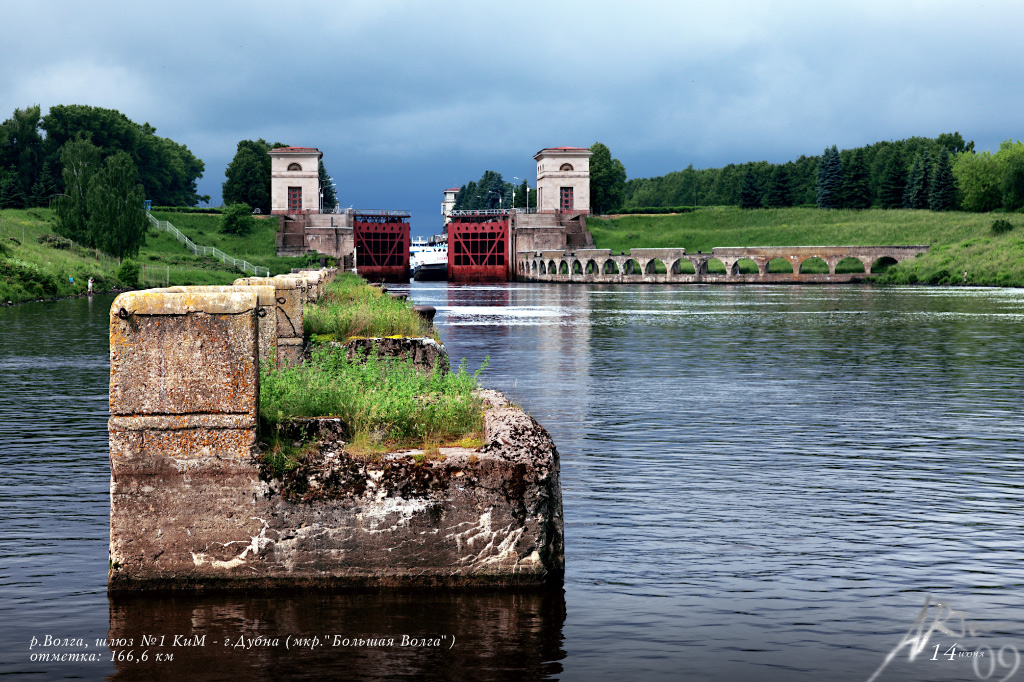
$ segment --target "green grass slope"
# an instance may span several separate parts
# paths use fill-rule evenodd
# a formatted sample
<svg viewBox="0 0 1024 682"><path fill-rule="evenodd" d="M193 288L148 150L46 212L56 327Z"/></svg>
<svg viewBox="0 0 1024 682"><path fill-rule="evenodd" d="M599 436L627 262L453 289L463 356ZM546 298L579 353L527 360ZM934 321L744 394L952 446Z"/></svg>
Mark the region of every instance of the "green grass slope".
<svg viewBox="0 0 1024 682"><path fill-rule="evenodd" d="M15 210L0 210L0 303L77 295L85 292L89 276L95 279L94 291L101 292L123 286L116 279L119 261L97 251L75 245L57 247L39 242L42 235L55 234L52 211L45 209ZM164 285L229 284L244 273L211 257L197 257L190 252L169 233L149 228L145 242L136 260L142 268L140 286L151 287ZM256 220L256 230L244 237L220 234L220 215L172 213L154 213L154 217L169 221L196 243L205 246L215 246L230 255L269 268L274 275L308 263L305 258L278 258L275 254L276 219Z"/></svg>
<svg viewBox="0 0 1024 682"><path fill-rule="evenodd" d="M632 248L681 247L693 252L726 246L873 245L930 245L929 253L891 268L875 280L884 283L962 284L966 270L968 285L1024 286L1024 216L1013 214L990 214L877 209L857 211L798 208L745 210L735 207L707 207L691 213L672 215L638 215L606 219L588 218L587 225L594 237L596 246L621 253ZM1007 219L1016 229L1000 235L993 234L991 227L996 218Z"/></svg>

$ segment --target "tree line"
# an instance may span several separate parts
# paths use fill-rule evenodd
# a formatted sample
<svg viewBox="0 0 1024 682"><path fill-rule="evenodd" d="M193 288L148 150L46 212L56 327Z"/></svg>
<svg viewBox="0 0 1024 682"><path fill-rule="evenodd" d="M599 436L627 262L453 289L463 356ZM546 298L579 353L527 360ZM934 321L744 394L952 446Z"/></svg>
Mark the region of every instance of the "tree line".
<svg viewBox="0 0 1024 682"><path fill-rule="evenodd" d="M39 104L16 111L0 126L0 208L47 207L53 197L64 192L62 150L67 143L77 139L88 140L99 149L101 161L118 152L126 153L134 165L146 197L159 205L192 206L210 197L197 194L197 182L205 169L203 162L192 154L186 146L156 135L156 129L148 123L137 124L116 110L82 105L56 105L43 117Z"/></svg>
<svg viewBox="0 0 1024 682"><path fill-rule="evenodd" d="M136 254L144 241L146 225L144 201L147 197L157 204L192 206L210 197L197 194L197 181L204 171L204 164L183 145L157 135L150 123L137 124L116 110L80 105L56 105L43 117L39 105L17 110L0 125L0 208L54 207L56 233L119 258Z"/></svg>
<svg viewBox="0 0 1024 682"><path fill-rule="evenodd" d="M779 165L761 161L708 169L688 168L659 177L627 180L621 208L711 205L737 205L745 208L807 206L826 208L901 208L943 210L987 211L996 209L1017 210L1024 207L1024 143L1005 141L996 153L976 152L974 142L965 141L958 131L933 138L916 137L839 151L834 145L826 149L821 156L805 156Z"/></svg>

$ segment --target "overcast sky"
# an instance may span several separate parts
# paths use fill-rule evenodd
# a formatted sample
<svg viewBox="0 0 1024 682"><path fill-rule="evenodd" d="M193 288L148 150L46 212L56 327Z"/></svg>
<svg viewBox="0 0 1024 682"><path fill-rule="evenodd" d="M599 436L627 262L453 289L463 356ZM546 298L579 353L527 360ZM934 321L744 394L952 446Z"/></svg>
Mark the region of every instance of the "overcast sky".
<svg viewBox="0 0 1024 682"><path fill-rule="evenodd" d="M535 183L534 153L547 146L607 144L632 178L761 159L778 162L821 153L825 146L853 147L884 140L959 131L981 149L995 149L1003 139L1020 137L1024 104L1024 3L1007 1L741 1L687 2L627 1L413 2L393 0L310 2L86 2L37 0L31 3L5 3L0 51L0 118L29 105L83 104L116 109L192 150L207 166L198 188L218 205L224 170L239 140L259 138L321 149L343 206L412 210L415 235L439 231L442 189L477 179L488 169Z"/></svg>

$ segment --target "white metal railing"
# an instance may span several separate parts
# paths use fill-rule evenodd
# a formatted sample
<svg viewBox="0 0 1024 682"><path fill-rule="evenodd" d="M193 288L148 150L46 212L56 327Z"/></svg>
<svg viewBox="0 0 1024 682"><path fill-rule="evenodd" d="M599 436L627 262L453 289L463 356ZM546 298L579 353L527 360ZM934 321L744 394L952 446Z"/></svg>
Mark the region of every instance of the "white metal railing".
<svg viewBox="0 0 1024 682"><path fill-rule="evenodd" d="M256 265L244 260L235 258L214 247L208 247L196 244L168 221L161 221L154 218L151 213L147 213L148 220L156 229L167 231L174 235L176 239L195 255L213 256L225 263L229 263L234 267L238 268L244 272L252 272L254 276L271 276L268 268Z"/></svg>
<svg viewBox="0 0 1024 682"><path fill-rule="evenodd" d="M391 210L369 209L353 209L353 213L357 215L380 216L386 216L409 217L411 216L411 212L407 210Z"/></svg>
<svg viewBox="0 0 1024 682"><path fill-rule="evenodd" d="M522 214L532 214L537 212L537 208L502 208L500 209L463 209L450 211L445 215L458 217L469 216L487 216L508 215L513 213Z"/></svg>

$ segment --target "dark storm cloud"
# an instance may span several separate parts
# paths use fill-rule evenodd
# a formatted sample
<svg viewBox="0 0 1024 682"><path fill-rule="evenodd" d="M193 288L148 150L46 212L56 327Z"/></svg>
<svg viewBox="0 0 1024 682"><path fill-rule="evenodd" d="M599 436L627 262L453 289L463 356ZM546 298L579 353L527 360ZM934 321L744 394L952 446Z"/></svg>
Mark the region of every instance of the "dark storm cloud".
<svg viewBox="0 0 1024 682"><path fill-rule="evenodd" d="M531 2L510 4L377 2L272 3L250 2L107 3L43 2L6 9L0 88L4 116L18 106L80 103L113 108L187 146L207 163L200 189L218 199L224 170L239 139L256 138L320 147L345 206L412 209L415 232L427 232L439 226L441 190L479 177L485 169L534 179L532 154L544 146L606 143L634 177L658 175L688 166L706 167L763 159L783 161L836 144L842 147L957 130L986 149L1020 133L1017 112L1024 90L1016 71L1024 51L1014 33L1024 13L1012 2Z"/></svg>

